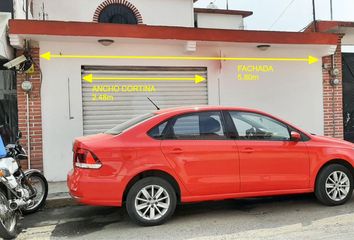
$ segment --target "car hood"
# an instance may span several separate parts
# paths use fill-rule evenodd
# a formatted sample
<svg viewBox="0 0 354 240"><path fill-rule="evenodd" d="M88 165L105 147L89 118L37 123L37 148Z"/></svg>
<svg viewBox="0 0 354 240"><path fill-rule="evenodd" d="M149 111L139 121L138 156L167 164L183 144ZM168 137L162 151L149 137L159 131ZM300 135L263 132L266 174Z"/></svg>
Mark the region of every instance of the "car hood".
<svg viewBox="0 0 354 240"><path fill-rule="evenodd" d="M342 147L354 148L354 144L350 142L340 139L329 137L313 135L312 138L314 140L327 143L339 145L344 146Z"/></svg>

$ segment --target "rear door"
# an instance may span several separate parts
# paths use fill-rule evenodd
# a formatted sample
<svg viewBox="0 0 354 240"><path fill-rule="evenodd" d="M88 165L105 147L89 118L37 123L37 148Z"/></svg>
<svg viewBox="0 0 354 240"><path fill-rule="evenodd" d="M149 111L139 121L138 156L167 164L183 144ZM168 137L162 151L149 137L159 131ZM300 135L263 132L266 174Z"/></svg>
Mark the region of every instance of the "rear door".
<svg viewBox="0 0 354 240"><path fill-rule="evenodd" d="M193 113L177 116L169 122L169 130L165 139L162 140L161 147L164 154L190 193L194 195L206 195L234 193L239 191L239 163L235 141L228 138L225 133L224 122L221 112L215 111L210 112L205 112Z"/></svg>

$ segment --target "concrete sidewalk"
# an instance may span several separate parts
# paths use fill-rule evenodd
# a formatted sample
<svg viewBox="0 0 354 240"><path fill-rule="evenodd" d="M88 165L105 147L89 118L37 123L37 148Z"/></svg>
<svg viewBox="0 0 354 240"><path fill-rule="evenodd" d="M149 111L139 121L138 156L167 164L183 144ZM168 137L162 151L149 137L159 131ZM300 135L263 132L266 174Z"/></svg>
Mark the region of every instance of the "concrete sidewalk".
<svg viewBox="0 0 354 240"><path fill-rule="evenodd" d="M48 182L48 195L46 204L45 208L55 208L69 206L79 204L73 199L72 199L68 192L68 189L65 181L63 182Z"/></svg>

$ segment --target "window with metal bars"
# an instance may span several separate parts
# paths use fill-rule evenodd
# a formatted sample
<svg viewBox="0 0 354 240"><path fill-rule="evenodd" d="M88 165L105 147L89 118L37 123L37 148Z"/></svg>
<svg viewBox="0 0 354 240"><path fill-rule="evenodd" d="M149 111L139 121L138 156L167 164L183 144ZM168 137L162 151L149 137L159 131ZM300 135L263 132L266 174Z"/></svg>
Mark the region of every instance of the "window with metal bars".
<svg viewBox="0 0 354 240"><path fill-rule="evenodd" d="M132 9L122 4L112 4L110 5L109 5L103 9L99 16L98 22L103 23L127 24L138 24L138 21Z"/></svg>

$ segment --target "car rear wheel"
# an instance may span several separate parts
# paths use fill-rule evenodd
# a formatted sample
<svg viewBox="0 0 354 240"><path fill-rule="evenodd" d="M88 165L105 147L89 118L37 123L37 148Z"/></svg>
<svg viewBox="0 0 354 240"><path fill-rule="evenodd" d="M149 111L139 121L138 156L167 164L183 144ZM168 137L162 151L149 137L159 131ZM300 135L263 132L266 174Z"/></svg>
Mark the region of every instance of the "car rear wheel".
<svg viewBox="0 0 354 240"><path fill-rule="evenodd" d="M177 201L176 194L171 184L163 179L155 177L148 177L140 180L133 185L129 191L127 197L126 204L126 208L129 215L131 219L135 222L140 225L146 226L150 226L159 225L165 222L171 217L175 210Z"/></svg>
<svg viewBox="0 0 354 240"><path fill-rule="evenodd" d="M353 177L349 169L342 165L336 164L331 164L322 169L318 176L316 183L316 188L315 193L318 200L323 204L331 206L344 204L346 202L351 198L353 190Z"/></svg>

